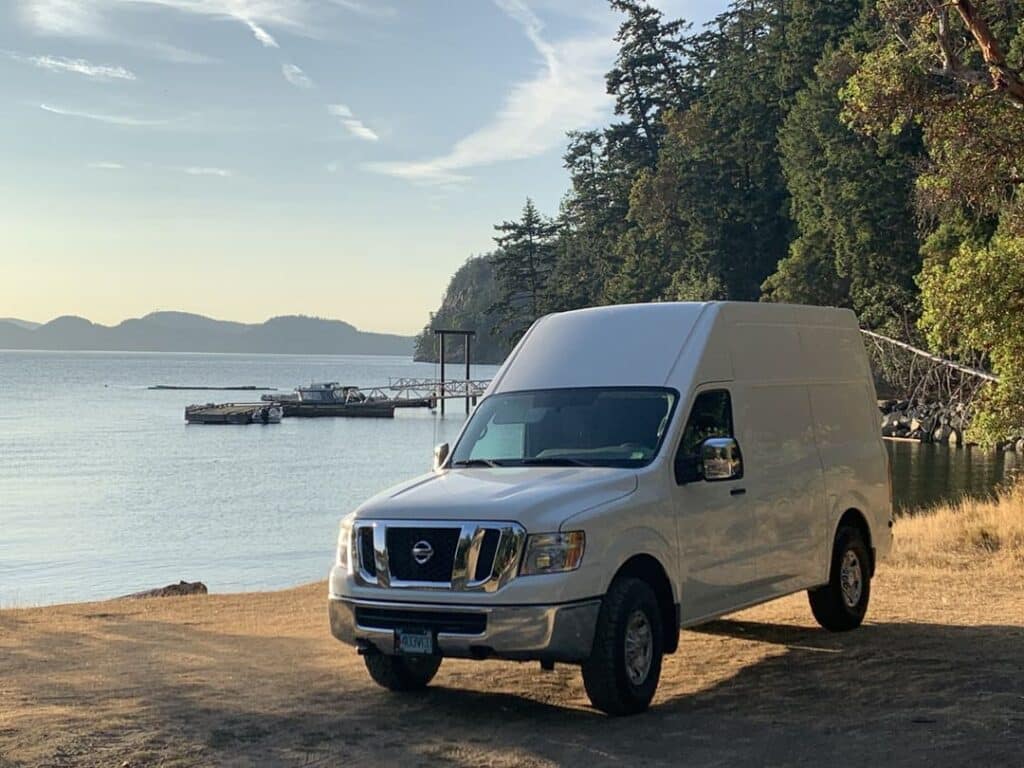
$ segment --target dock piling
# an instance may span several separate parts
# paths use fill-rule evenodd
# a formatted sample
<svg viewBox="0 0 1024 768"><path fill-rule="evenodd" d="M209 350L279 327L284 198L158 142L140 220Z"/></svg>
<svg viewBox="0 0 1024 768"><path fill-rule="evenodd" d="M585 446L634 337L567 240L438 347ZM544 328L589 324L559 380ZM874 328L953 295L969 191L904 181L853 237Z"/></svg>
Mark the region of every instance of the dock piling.
<svg viewBox="0 0 1024 768"><path fill-rule="evenodd" d="M477 398L470 396L471 368L471 340L475 335L475 331L452 329L434 329L435 336L439 337L440 385L441 392L445 393L445 366L446 362L445 349L445 340L448 335L462 336L464 340L465 364L465 413L470 414L471 404ZM445 398L441 397L440 410L442 417L445 413Z"/></svg>

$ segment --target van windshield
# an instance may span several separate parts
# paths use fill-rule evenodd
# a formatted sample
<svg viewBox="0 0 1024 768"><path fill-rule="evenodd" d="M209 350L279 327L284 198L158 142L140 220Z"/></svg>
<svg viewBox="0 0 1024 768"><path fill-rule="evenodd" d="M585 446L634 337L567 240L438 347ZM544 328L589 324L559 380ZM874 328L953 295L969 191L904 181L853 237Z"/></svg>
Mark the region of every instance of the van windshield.
<svg viewBox="0 0 1024 768"><path fill-rule="evenodd" d="M615 387L539 390L497 394L483 400L472 416L454 451L451 464L455 467L490 466L601 466L634 467L646 465L657 455L677 401L677 392L668 389Z"/></svg>

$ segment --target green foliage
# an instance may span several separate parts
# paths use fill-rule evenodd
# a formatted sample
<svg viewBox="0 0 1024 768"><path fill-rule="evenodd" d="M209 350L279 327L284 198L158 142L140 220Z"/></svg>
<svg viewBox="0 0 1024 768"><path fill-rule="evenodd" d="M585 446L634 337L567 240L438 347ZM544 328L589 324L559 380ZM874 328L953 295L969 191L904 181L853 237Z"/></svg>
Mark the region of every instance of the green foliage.
<svg viewBox="0 0 1024 768"><path fill-rule="evenodd" d="M490 256L476 256L468 259L455 273L449 283L439 310L431 315L430 321L416 339L414 357L420 361L437 361L438 352L437 341L432 328L446 328L477 331L472 344L473 361L495 363L501 362L510 350L509 340L503 336L491 332L499 318L491 309L499 297ZM453 360L462 360L465 354L462 339L454 337L446 341L446 357Z"/></svg>
<svg viewBox="0 0 1024 768"><path fill-rule="evenodd" d="M495 330L513 341L517 340L543 311L548 281L553 269L556 246L557 224L540 214L532 201L528 197L519 220L504 222L495 226L495 230L503 234L494 238L499 248L491 258L499 294L492 308L500 318Z"/></svg>
<svg viewBox="0 0 1024 768"><path fill-rule="evenodd" d="M919 248L912 199L915 163L921 152L915 131L909 129L879 141L855 133L840 121L841 103L837 94L857 65L858 57L851 40L840 49L828 52L817 69L817 77L800 92L779 133L781 159L797 234L777 269L762 285L765 300L851 307L865 325L895 336L905 336L917 317L917 291L913 280L920 266Z"/></svg>
<svg viewBox="0 0 1024 768"><path fill-rule="evenodd" d="M842 92L845 119L864 133L876 136L900 132L910 123L920 126L928 159L916 182L919 209L934 220L951 217L964 208L979 216L992 216L1020 206L1021 169L1024 164L1024 104L995 89L979 45L951 5L921 0L883 0L878 9L882 26L890 32L865 58ZM1007 55L1007 67L1019 72L1024 61L1024 6L999 0L981 0L973 4Z"/></svg>
<svg viewBox="0 0 1024 768"><path fill-rule="evenodd" d="M984 443L994 443L1011 435L1021 433L1024 426L1024 237L999 233L986 243L967 240L947 262L937 259L927 265L920 277L924 310L921 323L933 348L954 355L968 355L978 351L983 352L1001 381L986 388L981 410L971 424L972 438Z"/></svg>

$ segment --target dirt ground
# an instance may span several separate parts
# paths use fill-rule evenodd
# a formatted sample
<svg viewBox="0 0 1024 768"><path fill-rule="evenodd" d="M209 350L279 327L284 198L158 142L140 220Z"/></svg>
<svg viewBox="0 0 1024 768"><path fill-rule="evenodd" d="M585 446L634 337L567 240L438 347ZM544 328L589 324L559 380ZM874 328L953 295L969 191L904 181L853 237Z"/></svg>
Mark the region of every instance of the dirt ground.
<svg viewBox="0 0 1024 768"><path fill-rule="evenodd" d="M914 568L880 569L867 624L855 632L833 636L814 626L804 595L796 595L684 633L679 652L667 659L653 709L637 717L611 720L589 707L577 668L562 666L547 674L534 664L446 660L430 691L413 695L391 694L371 684L356 653L329 637L323 583L275 593L108 602L0 612L0 766L259 766L396 765L408 766L689 765L1024 765L1024 579L1019 572Z"/></svg>

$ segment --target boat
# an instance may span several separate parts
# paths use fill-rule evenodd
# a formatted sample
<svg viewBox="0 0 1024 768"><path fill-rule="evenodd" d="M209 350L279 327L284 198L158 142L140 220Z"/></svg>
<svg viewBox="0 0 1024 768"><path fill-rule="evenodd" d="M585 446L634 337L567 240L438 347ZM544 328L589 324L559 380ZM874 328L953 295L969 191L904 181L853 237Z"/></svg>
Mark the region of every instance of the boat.
<svg viewBox="0 0 1024 768"><path fill-rule="evenodd" d="M368 400L358 387L342 385L338 382L327 382L317 383L313 382L308 386L297 388L298 400L304 403L327 404L347 404L363 402Z"/></svg>

